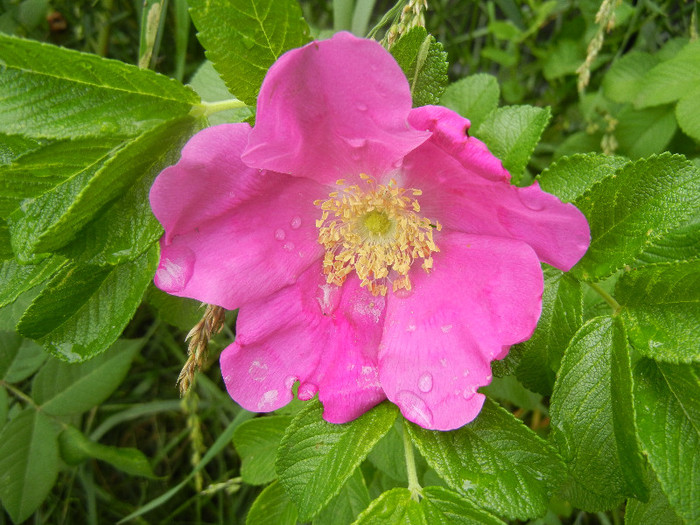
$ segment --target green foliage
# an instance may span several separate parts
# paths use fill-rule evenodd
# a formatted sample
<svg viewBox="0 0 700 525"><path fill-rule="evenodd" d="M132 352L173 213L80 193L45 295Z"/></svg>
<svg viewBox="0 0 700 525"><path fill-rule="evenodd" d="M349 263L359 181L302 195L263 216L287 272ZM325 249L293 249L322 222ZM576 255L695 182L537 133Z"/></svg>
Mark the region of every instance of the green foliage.
<svg viewBox="0 0 700 525"><path fill-rule="evenodd" d="M266 484L276 479L275 466L275 454L286 429L293 418L287 416L274 416L270 417L257 418L242 424L234 433L233 442L241 459L241 477L245 482L253 485Z"/></svg>
<svg viewBox="0 0 700 525"><path fill-rule="evenodd" d="M300 520L306 521L315 516L341 489L345 482L364 459L376 442L389 431L397 415L396 406L386 403L379 405L356 420L342 425L327 423L320 418L323 408L319 402L310 402L294 419L287 429L278 450L276 464L276 469L280 482L300 511Z"/></svg>
<svg viewBox="0 0 700 525"><path fill-rule="evenodd" d="M426 430L414 425L408 426L412 440L428 463L450 487L477 505L499 515L504 515L512 519L523 519L541 515L545 512L548 502L559 482L562 468L561 460L554 449L509 413L492 402L487 401L478 418L460 429L448 433Z"/></svg>
<svg viewBox="0 0 700 525"><path fill-rule="evenodd" d="M190 4L192 20L199 31L198 38L206 50L207 58L212 62L233 95L250 105L254 105L263 79L270 66L287 50L301 46L309 41L309 32L298 5L294 0L237 0L233 2L219 3L208 0L192 0Z"/></svg>
<svg viewBox="0 0 700 525"><path fill-rule="evenodd" d="M492 75L481 73L463 78L447 86L439 101L440 105L447 107L469 119L473 129L477 129L491 112L497 109L500 93L500 89L497 79Z"/></svg>
<svg viewBox="0 0 700 525"><path fill-rule="evenodd" d="M403 70L409 82L414 107L438 103L448 81L446 54L442 49L442 45L422 27L417 27L412 29L398 40L390 49L392 54Z"/></svg>
<svg viewBox="0 0 700 525"><path fill-rule="evenodd" d="M246 524L251 525L266 523L284 525L296 525L298 513L296 508L279 483L275 482L265 488L256 499L253 503L246 519Z"/></svg>

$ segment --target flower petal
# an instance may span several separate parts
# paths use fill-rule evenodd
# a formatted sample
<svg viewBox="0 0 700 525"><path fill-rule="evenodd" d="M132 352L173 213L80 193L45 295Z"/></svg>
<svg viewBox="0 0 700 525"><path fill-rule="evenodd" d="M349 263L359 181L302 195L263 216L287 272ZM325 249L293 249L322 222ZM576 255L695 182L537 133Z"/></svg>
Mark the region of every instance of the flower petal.
<svg viewBox="0 0 700 525"><path fill-rule="evenodd" d="M413 287L411 294L390 295L388 302L385 326L379 353L380 380L388 398L399 406L406 418L426 428L448 430L460 427L476 417L485 399L476 389L491 382L490 360L504 358L510 346L531 336L540 314L543 277L537 256L526 243L507 239L446 232L436 240L441 251L434 256L434 270L430 275L419 269L412 273Z"/></svg>
<svg viewBox="0 0 700 525"><path fill-rule="evenodd" d="M342 288L326 284L320 264L311 266L295 283L260 301L248 304L241 308L237 322L237 340L221 354L221 368L230 396L245 408L254 411L268 411L277 409L292 400L291 387L299 379L298 397L303 400L311 399L317 392L324 407L324 419L334 423L343 423L354 419L384 399L384 394L378 382L377 353L383 315L383 299L379 302L359 286L358 279L349 279Z"/></svg>
<svg viewBox="0 0 700 525"><path fill-rule="evenodd" d="M525 188L519 188L508 184L501 164L479 140L454 131L463 128L468 124L467 120L444 108L426 107L413 110L411 120L415 126L419 116L428 123L440 117L445 119L431 124L432 138L409 154L403 164L401 183L406 187L414 187L422 190L423 194L419 199L423 215L433 220L437 219L447 228L464 232L518 239L530 245L541 260L567 272L583 256L590 243L590 230L585 217L574 205L562 203L557 197L542 191L537 183Z"/></svg>
<svg viewBox="0 0 700 525"><path fill-rule="evenodd" d="M339 33L329 40L314 42L286 53L271 67L263 83L258 100L255 129L251 133L249 146L243 156L244 162L250 166L311 178L326 184L365 173L377 178L389 171L408 152L426 140L431 134L412 130L406 122L412 103L409 86L404 74L392 56L376 42L357 38L348 33Z"/></svg>
<svg viewBox="0 0 700 525"><path fill-rule="evenodd" d="M151 190L150 197L154 212L166 229L161 245L161 260L155 279L156 285L168 293L191 298L232 309L267 295L291 283L322 254L315 222L319 212L312 203L315 199L326 196L326 188L310 180L248 168L240 162L240 153L245 145L250 129L246 124L217 126L200 132L185 146L180 162L160 173Z"/></svg>

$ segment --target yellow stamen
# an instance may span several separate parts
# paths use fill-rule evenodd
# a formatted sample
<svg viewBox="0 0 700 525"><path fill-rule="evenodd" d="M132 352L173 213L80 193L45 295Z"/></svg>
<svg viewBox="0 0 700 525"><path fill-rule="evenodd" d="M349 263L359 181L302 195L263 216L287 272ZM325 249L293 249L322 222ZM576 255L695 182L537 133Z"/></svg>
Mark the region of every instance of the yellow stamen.
<svg viewBox="0 0 700 525"><path fill-rule="evenodd" d="M433 267L432 253L440 251L433 240L433 230L441 230L440 223L431 224L427 218L419 216L420 204L408 195L418 196L422 194L421 190L400 188L393 179L386 185L378 184L364 173L359 176L369 185L365 191L357 185L348 185L344 179L336 182L343 190L330 193L328 200L315 202L323 211L316 225L319 229L319 242L327 249L322 264L328 283L341 285L354 269L361 281L361 286L367 287L375 295L384 295L389 291L385 281L391 278L393 290L411 290L411 283L408 273L414 261L419 258L423 259L421 266L428 273Z"/></svg>

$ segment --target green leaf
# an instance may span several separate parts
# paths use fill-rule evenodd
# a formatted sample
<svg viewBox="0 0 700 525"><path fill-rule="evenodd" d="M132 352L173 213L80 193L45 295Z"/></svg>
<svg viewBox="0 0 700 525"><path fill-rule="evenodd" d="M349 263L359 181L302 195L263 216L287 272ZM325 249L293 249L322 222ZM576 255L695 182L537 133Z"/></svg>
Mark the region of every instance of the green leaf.
<svg viewBox="0 0 700 525"><path fill-rule="evenodd" d="M687 365L675 365L644 359L638 363L634 370L635 388L635 410L639 439L651 465L656 473L662 489L676 513L690 523L697 523L700 519L700 486L697 482L700 477L700 457L697 452L700 448L700 381L697 368Z"/></svg>
<svg viewBox="0 0 700 525"><path fill-rule="evenodd" d="M635 101L636 108L642 108L664 104L675 101L683 97L696 87L700 79L700 41L689 43L671 59L661 63L649 70L641 81Z"/></svg>
<svg viewBox="0 0 700 525"><path fill-rule="evenodd" d="M588 511L597 511L615 508L628 496L646 497L646 489L643 483L643 464L635 436L631 372L625 333L619 320L608 317L598 317L589 321L577 332L566 351L551 400L550 413L552 425L551 440L559 449L571 475L563 490L565 497L575 506Z"/></svg>
<svg viewBox="0 0 700 525"><path fill-rule="evenodd" d="M0 385L0 432L7 421L9 410L9 396L6 389Z"/></svg>
<svg viewBox="0 0 700 525"><path fill-rule="evenodd" d="M6 133L19 133L32 137L61 138L102 135L138 135L161 121L187 115L193 106L199 102L199 98L193 91L162 75L117 61L33 41L20 39L0 34L0 58L4 66L0 82L0 99L11 100L0 107L0 127Z"/></svg>
<svg viewBox="0 0 700 525"><path fill-rule="evenodd" d="M636 499L628 499L625 509L625 525L650 525L654 524L675 525L683 525L684 521L680 519L671 506L665 494L664 494L653 470L650 467L647 471L646 483L650 488L650 494L648 502L644 503Z"/></svg>
<svg viewBox="0 0 700 525"><path fill-rule="evenodd" d="M430 431L412 424L407 426L414 442L427 462L450 487L477 505L498 514L514 519L524 519L544 515L550 498L559 483L563 466L554 449L510 413L488 399L479 416L471 423L455 431L449 432Z"/></svg>
<svg viewBox="0 0 700 525"><path fill-rule="evenodd" d="M102 445L91 440L72 425L67 425L58 438L60 453L63 460L70 465L77 465L91 458L101 460L130 475L151 478L156 477L146 456L136 448L125 448Z"/></svg>
<svg viewBox="0 0 700 525"><path fill-rule="evenodd" d="M526 410L539 410L546 413L546 408L541 404L542 396L529 390L521 384L515 376L511 375L507 375L502 377L494 377L491 383L487 386L479 390L490 398L500 402L503 401L509 403Z"/></svg>
<svg viewBox="0 0 700 525"><path fill-rule="evenodd" d="M423 498L421 502L421 506L429 525L502 525L504 522L487 512L475 506L459 494L442 487L425 487L422 491Z"/></svg>
<svg viewBox="0 0 700 525"><path fill-rule="evenodd" d="M463 78L447 86L439 101L440 105L447 107L458 113L462 116L469 119L473 129L477 129L490 113L497 108L500 95L500 88L496 77L490 74L480 73Z"/></svg>
<svg viewBox="0 0 700 525"><path fill-rule="evenodd" d="M48 355L42 348L31 340L25 339L15 332L4 331L0 331L0 378L9 383L16 383L25 379L34 373L43 363L46 359Z"/></svg>
<svg viewBox="0 0 700 525"><path fill-rule="evenodd" d="M0 261L0 307L10 304L21 294L43 282L55 274L66 262L64 258L59 256L51 256L35 264L22 265L13 259Z"/></svg>
<svg viewBox="0 0 700 525"><path fill-rule="evenodd" d="M232 95L210 61L205 60L196 72L191 79L189 84L200 96L204 101L213 102L231 99ZM235 123L244 121L254 114L249 107L242 107L240 108L216 112L208 117L209 125L215 125L226 123Z"/></svg>
<svg viewBox="0 0 700 525"><path fill-rule="evenodd" d="M270 524L281 525L296 525L297 521L298 511L279 483L275 481L261 492L252 505L246 519L246 525Z"/></svg>
<svg viewBox="0 0 700 525"><path fill-rule="evenodd" d="M676 107L675 115L679 126L687 135L700 143L700 90L696 87L682 98L679 102Z"/></svg>
<svg viewBox="0 0 700 525"><path fill-rule="evenodd" d="M405 488L395 488L383 493L379 498L372 502L368 508L360 515L353 525L385 525L389 524L394 525L429 525L419 503L411 498L411 492Z"/></svg>
<svg viewBox="0 0 700 525"><path fill-rule="evenodd" d="M672 262L689 260L698 257L698 251L697 247L700 246L700 215L690 218L690 221L676 228L661 235L643 249L645 250L635 258L634 265L641 266L648 264L663 262Z"/></svg>
<svg viewBox="0 0 700 525"><path fill-rule="evenodd" d="M275 453L286 430L293 418L286 416L267 416L253 419L242 424L236 429L233 438L233 442L241 460L241 466L240 471L243 481L252 485L262 485L270 482L277 478L275 471Z"/></svg>
<svg viewBox="0 0 700 525"><path fill-rule="evenodd" d="M632 51L613 63L604 78L602 86L606 97L615 102L622 103L633 102L643 85L643 78L648 71L661 61L658 56L644 52L636 51Z"/></svg>
<svg viewBox="0 0 700 525"><path fill-rule="evenodd" d="M36 510L46 497L56 481L59 468L57 436L58 432L51 420L41 411L26 409L3 427L0 433L0 499L4 508L15 523L23 522Z"/></svg>
<svg viewBox="0 0 700 525"><path fill-rule="evenodd" d="M41 146L41 142L37 140L21 135L9 135L0 133L0 165L9 164L16 158Z"/></svg>
<svg viewBox="0 0 700 525"><path fill-rule="evenodd" d="M154 286L151 286L147 291L145 298L149 305L156 309L160 319L187 332L192 329L193 326L198 323L204 314L204 310L201 302L186 298L173 296L163 292Z"/></svg>
<svg viewBox="0 0 700 525"><path fill-rule="evenodd" d="M415 27L405 34L389 50L402 69L409 82L414 107L434 104L438 104L448 82L447 71L448 67L447 55L443 50L443 46L422 27Z"/></svg>
<svg viewBox="0 0 700 525"><path fill-rule="evenodd" d="M351 422L342 425L328 423L322 419L323 408L318 401L313 401L300 411L287 429L277 453L276 468L280 482L300 511L300 521L308 521L320 511L341 489L344 484L380 438L386 434L393 424L397 414L395 405L383 403Z"/></svg>
<svg viewBox="0 0 700 525"><path fill-rule="evenodd" d="M309 42L309 29L303 18L299 4L294 0L236 0L228 2L215 2L211 0L190 0L190 13L198 32L198 38L205 49L207 58L212 62L231 92L250 106L254 106L262 81L271 65L286 51L299 47Z"/></svg>
<svg viewBox="0 0 700 525"><path fill-rule="evenodd" d="M379 470L401 484L406 485L408 481L403 438L402 424L397 423L386 435L382 437L368 455L368 460Z"/></svg>
<svg viewBox="0 0 700 525"><path fill-rule="evenodd" d="M71 181L87 177L104 163L112 152L117 150L125 140L119 137L105 137L98 139L92 137L81 139L56 141L34 149L14 160L10 165L0 166L0 216L6 217L19 206L24 199L35 197L59 187L72 188Z"/></svg>
<svg viewBox="0 0 700 525"><path fill-rule="evenodd" d="M313 521L313 525L337 525L343 523L352 523L363 510L367 508L370 503L370 497L361 469L357 468L345 484L338 495L333 498L330 502Z"/></svg>
<svg viewBox="0 0 700 525"><path fill-rule="evenodd" d="M543 395L551 394L562 357L569 342L582 323L583 297L580 282L568 275L546 265L544 269L545 285L542 301L542 313L533 336L527 341L521 344L521 356L516 373L519 380L528 388Z"/></svg>
<svg viewBox="0 0 700 525"><path fill-rule="evenodd" d="M59 416L82 413L102 403L116 390L126 376L134 358L145 342L140 339L118 341L106 352L85 363L75 364L66 363L58 359L52 358L43 366L35 378L32 387L32 397L45 413Z"/></svg>
<svg viewBox="0 0 700 525"><path fill-rule="evenodd" d="M677 126L673 106L667 105L637 110L635 110L630 104L616 115L618 122L614 134L619 145L618 152L632 159L636 159L664 151L677 130Z"/></svg>
<svg viewBox="0 0 700 525"><path fill-rule="evenodd" d="M564 202L573 202L592 186L596 183L613 174L620 168L629 162L626 158L592 153L586 153L561 158L542 172L537 178L542 189L557 196Z"/></svg>
<svg viewBox="0 0 700 525"><path fill-rule="evenodd" d="M631 262L649 245L669 231L686 222L696 215L700 196L700 169L680 155L662 154L628 164L593 186L575 201L576 206L583 212L589 221L592 239L588 252L572 270L573 274L586 280L598 280L608 276L618 269Z"/></svg>
<svg viewBox="0 0 700 525"><path fill-rule="evenodd" d="M674 263L663 263L651 265L625 273L618 282L615 292L615 296L619 303L625 307L622 313L632 343L642 354L657 360L673 362L688 362L700 360L700 258L690 261Z"/></svg>
<svg viewBox="0 0 700 525"><path fill-rule="evenodd" d="M586 56L586 51L585 44L577 40L562 38L544 54L542 62L543 74L545 79L549 81L567 76L576 74L576 71L585 60Z"/></svg>
<svg viewBox="0 0 700 525"><path fill-rule="evenodd" d="M502 161L504 167L509 171L515 183L520 180L530 159L531 155L550 119L551 113L549 107L543 108L523 105L502 107L491 113L475 132L476 137L485 142L491 152Z"/></svg>
<svg viewBox="0 0 700 525"><path fill-rule="evenodd" d="M62 268L26 310L17 327L20 333L37 341L59 358L72 362L86 360L104 351L116 340L132 317L155 272L158 262L159 250L156 244L153 248L132 262L110 267L101 267L70 264Z"/></svg>
<svg viewBox="0 0 700 525"><path fill-rule="evenodd" d="M12 244L19 261L31 260L33 255L53 251L63 246L73 239L80 229L92 219L105 204L135 185L139 186L136 197L145 198L147 189L144 177L152 178L167 158L172 160L174 153L193 132L196 126L195 121L188 117L176 122L168 122L108 152L97 162L49 191L34 199L25 201L20 208L11 214L8 220L12 237ZM150 221L147 238L152 240L153 235L158 233L156 221L152 218L146 202L141 205L139 219L130 225L125 217L134 217L122 204L121 216L108 216L103 221L118 222L122 228L120 239L104 240L110 237L109 227L102 226L102 239L89 239L104 244L116 243L120 249L128 250L135 237L144 236L141 232L123 233L131 227L142 227ZM142 242L139 246L143 252L144 247ZM132 203L136 198L131 194Z"/></svg>

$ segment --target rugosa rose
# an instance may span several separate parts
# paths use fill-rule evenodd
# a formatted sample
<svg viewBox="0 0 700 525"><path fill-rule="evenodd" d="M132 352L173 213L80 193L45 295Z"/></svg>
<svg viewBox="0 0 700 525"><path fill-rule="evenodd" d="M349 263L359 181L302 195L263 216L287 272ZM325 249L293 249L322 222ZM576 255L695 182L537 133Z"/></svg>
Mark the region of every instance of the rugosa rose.
<svg viewBox="0 0 700 525"><path fill-rule="evenodd" d="M299 399L309 400L318 392L327 422L349 422L386 398L397 404L406 418L426 428L450 430L475 419L485 399L476 389L491 382L490 361L504 358L510 346L530 337L540 316L543 281L540 260L566 271L580 259L589 244L589 227L581 212L537 187L517 188L509 184L509 174L481 141L468 136L469 121L441 106L413 108L408 82L393 57L377 43L344 33L284 54L269 70L259 95L255 128L243 123L211 127L195 135L183 149L181 161L160 173L149 195L153 211L165 228L160 265L154 281L163 291L239 311L235 341L221 354L221 369L232 399L252 411L273 411L290 402L296 380Z"/></svg>

